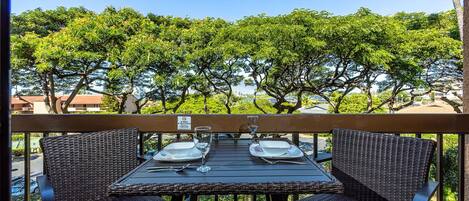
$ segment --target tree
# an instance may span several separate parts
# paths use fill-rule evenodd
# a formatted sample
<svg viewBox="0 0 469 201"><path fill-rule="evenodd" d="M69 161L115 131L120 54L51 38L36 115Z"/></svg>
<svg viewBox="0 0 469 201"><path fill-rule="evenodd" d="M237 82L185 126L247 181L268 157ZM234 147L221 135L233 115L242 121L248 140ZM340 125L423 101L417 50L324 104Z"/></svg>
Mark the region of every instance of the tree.
<svg viewBox="0 0 469 201"><path fill-rule="evenodd" d="M130 54L128 50L134 48L139 39L139 34L157 31L157 27L148 19L131 8L126 8L118 10L109 6L105 11L93 18L88 19L87 22L80 26L75 32L85 34L79 37L91 40L87 44L94 44L88 48L93 48L96 52L100 52L104 53L104 67L105 73L100 76L92 77L86 77L85 80L86 89L93 92L115 97L116 99L120 101L118 113L124 112L124 104L130 95L137 98L136 104L138 113L142 106L147 103L146 97L141 95L145 93L147 80L145 76L146 70L146 66L139 65L128 59Z"/></svg>
<svg viewBox="0 0 469 201"><path fill-rule="evenodd" d="M192 88L204 97L204 109L208 114L207 98L216 92L224 94L227 98L225 106L229 112L232 93L232 82L237 80L233 66L234 64L225 60L224 50L219 47L214 41L220 32L222 28L226 27L229 25L225 20L219 19L206 18L202 20L194 20L192 26L188 29L184 30L183 35L183 39L187 46L187 61L192 69L195 73L195 79ZM227 75L231 73L231 76Z"/></svg>
<svg viewBox="0 0 469 201"><path fill-rule="evenodd" d="M314 36L307 34L312 30L309 25L319 25L320 19L324 18L325 13L320 13L304 10L298 10L290 15L275 17L259 16L246 18L238 23L237 31L234 34L234 38L244 44L246 64L245 71L250 73L250 77L257 88L257 92L262 92L276 100L273 107L277 109L276 113L292 113L302 106L302 101L305 91L305 80L312 77L310 73L322 71L322 65L324 61L323 50L325 44ZM265 109L258 106L256 95L253 100L255 105L262 111L266 113ZM303 21L298 20L300 15L306 16L309 18ZM315 79L322 77L316 75Z"/></svg>
<svg viewBox="0 0 469 201"><path fill-rule="evenodd" d="M146 92L140 96L144 97L148 100L153 101L161 101L162 107L160 109L152 112L165 114L169 111L175 113L185 101L190 88L193 84L195 79L194 74L187 61L186 55L187 53L185 43L183 43L183 31L188 27L175 24L168 25L164 24L159 26L159 32L143 33L135 36L129 44L124 55L124 61L146 69L144 83L140 83Z"/></svg>
<svg viewBox="0 0 469 201"><path fill-rule="evenodd" d="M55 91L51 91L50 88L56 88L55 83L49 82L55 77L54 72L49 69L39 66L40 62L38 60L37 50L46 38L61 30L74 20L86 16L93 15L93 13L83 8L74 8L66 9L63 7L59 7L55 10L43 11L39 9L25 12L12 18L12 56L13 78L12 82L15 89L16 96L17 95L37 93L37 91L41 91L48 110L52 113L57 113L62 109L56 105L58 100L55 95ZM59 89L59 91L63 90L64 88ZM67 102L71 101L72 97Z"/></svg>
<svg viewBox="0 0 469 201"><path fill-rule="evenodd" d="M245 53L239 41L230 40L226 40L232 30L231 27L224 27L219 30L219 32L213 40L211 45L214 47L215 54L219 55L219 60L216 64L204 69L202 72L204 78L213 89L215 93L224 94L223 101L227 114L231 114L234 98L234 94L233 87L239 84L243 79L241 72L245 65L243 56Z"/></svg>
<svg viewBox="0 0 469 201"><path fill-rule="evenodd" d="M104 52L95 50L100 41L95 39L92 35L93 32L84 25L89 22L93 17L76 20L68 26L60 31L49 35L43 38L37 47L34 56L38 59L37 71L45 74L43 91L50 97L50 106L55 113L67 113L68 107L77 94L86 87L87 81L93 77L97 79L103 75L101 70L105 70L104 63L105 59ZM69 95L66 101L62 104L58 98L58 92ZM87 34L80 35L84 30Z"/></svg>
<svg viewBox="0 0 469 201"><path fill-rule="evenodd" d="M342 100L342 102L340 105L338 113L355 114L360 113L366 113L368 110L370 106L368 105L369 103L369 97L367 94L359 93L351 93L345 96L342 96L339 92L335 92L331 95L330 99L333 101L337 101L340 96ZM373 95L372 98L372 103L375 104L370 107L373 107L380 102L380 97ZM375 113L385 113L387 110L384 108L379 108L373 111ZM330 112L336 113L338 112L335 112L336 108L330 106L329 111Z"/></svg>
<svg viewBox="0 0 469 201"><path fill-rule="evenodd" d="M377 78L382 73L382 69L391 58L391 54L389 50L390 45L397 41L395 37L399 32L404 30L398 24L386 18L373 13L367 9L361 8L357 13L346 16L339 16L331 18L325 25L322 35L327 44L326 48L328 56L326 79L324 83L311 92L324 98L331 106L334 113L339 113L342 102L347 95L357 88L363 88L369 96L369 106L372 105L371 89ZM330 97L334 92L337 96L334 101Z"/></svg>

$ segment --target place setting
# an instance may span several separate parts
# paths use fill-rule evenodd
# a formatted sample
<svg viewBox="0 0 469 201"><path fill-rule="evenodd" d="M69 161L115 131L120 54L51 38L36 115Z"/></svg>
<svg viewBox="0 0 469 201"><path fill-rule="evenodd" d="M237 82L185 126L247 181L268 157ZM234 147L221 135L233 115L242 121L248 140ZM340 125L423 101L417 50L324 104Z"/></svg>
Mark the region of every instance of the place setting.
<svg viewBox="0 0 469 201"><path fill-rule="evenodd" d="M292 144L285 140L278 139L259 139L257 132L259 127L257 124L258 116L247 116L248 122L249 122L248 127L252 136L252 142L249 147L249 151L252 156L259 158L265 162L269 164L274 165L279 163L298 164L302 165L306 163L298 161L294 161L294 159L298 159L304 156L303 152L297 146Z"/></svg>
<svg viewBox="0 0 469 201"><path fill-rule="evenodd" d="M205 164L206 160L206 157L210 150L210 146L212 142L212 134L210 126L200 126L194 128L194 135L192 135L193 141L174 142L170 144L165 147L153 157L153 160L161 162L171 162L176 163L189 162L194 161L201 160L201 165L197 167L189 163L184 165L176 166L165 166L151 167L147 168L148 172L156 172L169 171L182 172L187 169L196 169L198 172L205 173L211 170L211 168Z"/></svg>

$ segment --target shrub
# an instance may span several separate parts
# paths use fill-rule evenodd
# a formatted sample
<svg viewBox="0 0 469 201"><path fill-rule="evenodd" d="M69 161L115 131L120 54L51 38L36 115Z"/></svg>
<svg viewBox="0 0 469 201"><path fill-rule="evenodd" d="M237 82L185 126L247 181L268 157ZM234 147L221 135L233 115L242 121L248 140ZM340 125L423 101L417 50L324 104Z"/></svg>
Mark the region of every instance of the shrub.
<svg viewBox="0 0 469 201"><path fill-rule="evenodd" d="M24 141L24 135L22 134L13 134L11 139L13 140L11 141Z"/></svg>
<svg viewBox="0 0 469 201"><path fill-rule="evenodd" d="M24 148L14 148L16 149L12 149L12 154L15 156L22 156L24 153Z"/></svg>

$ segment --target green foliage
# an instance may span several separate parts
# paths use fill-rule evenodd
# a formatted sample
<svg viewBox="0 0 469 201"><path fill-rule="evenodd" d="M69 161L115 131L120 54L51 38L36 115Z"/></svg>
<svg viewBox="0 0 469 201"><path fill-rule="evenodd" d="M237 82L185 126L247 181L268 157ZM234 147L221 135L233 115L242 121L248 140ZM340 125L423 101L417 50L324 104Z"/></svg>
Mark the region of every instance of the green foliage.
<svg viewBox="0 0 469 201"><path fill-rule="evenodd" d="M11 140L14 141L24 141L24 134L16 134L12 135L12 136Z"/></svg>
<svg viewBox="0 0 469 201"><path fill-rule="evenodd" d="M444 187L445 199L450 200L457 200L457 189L459 180L458 173L458 149L457 145L458 135L451 135L445 134L443 142L443 165L444 173L443 171L444 183ZM435 180L436 174L436 156L433 162L433 164L430 170L431 179ZM425 138L436 140L435 135L424 135Z"/></svg>
<svg viewBox="0 0 469 201"><path fill-rule="evenodd" d="M373 96L372 99L372 104L369 105L369 101L368 103L369 98L364 94L360 93L353 93L344 97L339 107L339 112L342 113L350 114L357 113L364 113L368 111L370 106L371 107L376 107L381 101L379 97L377 96ZM331 99L335 105L336 103L337 105L337 100L341 95L338 93L334 93L331 95ZM387 112L385 108L380 108L376 110L375 109L374 113L383 113ZM329 107L329 112L333 112L333 107Z"/></svg>
<svg viewBox="0 0 469 201"><path fill-rule="evenodd" d="M117 112L119 108L119 100L112 96L105 95L103 98L101 106L103 108L108 112Z"/></svg>
<svg viewBox="0 0 469 201"><path fill-rule="evenodd" d="M192 19L150 14L145 16L130 8L117 9L110 7L97 14L82 8L61 8L45 11L39 9L25 12L13 17L12 46L13 82L19 94L41 93L50 99L46 103L51 112L58 113L56 102L56 93L71 94L70 98L61 106L64 113L77 92L85 90L115 97L122 102L129 96L135 96L138 113L150 102L155 110L150 113L201 112L191 108L179 109L191 94L198 94L213 102L203 102L204 113L219 113L218 103L222 102L225 113L233 113L237 108L233 87L243 81L256 87L256 95L265 95L274 100L272 105L276 113L293 113L308 103L307 97L314 95L322 97L331 104L331 112L382 112L386 104L391 111L400 109L407 104L396 104L403 92L410 94L409 103L415 100L415 91L428 91L440 89L452 84L462 72L461 63L461 43L450 34L457 29L454 12L445 12L428 15L423 13L399 13L393 16L381 16L365 8L359 9L356 13L344 16L334 16L329 13L302 9L295 10L288 14L276 16L250 16L232 23L216 18ZM351 92L360 89L374 105L346 111L341 107L342 103ZM390 91L388 98L376 100L370 94L374 86L379 86L379 91ZM260 106L263 100L255 97L253 103L263 113L272 113ZM123 104L113 104L110 111L123 112ZM217 96L217 101L210 100L212 96ZM189 100L200 106L200 101ZM330 94L340 94L337 98Z"/></svg>
<svg viewBox="0 0 469 201"><path fill-rule="evenodd" d="M190 95L187 99L175 113L178 114L205 114L203 96L201 95ZM255 107L252 103L252 97L235 97L233 102L232 109L232 114L262 114L262 111ZM224 95L216 95L208 98L207 101L207 105L209 114L227 114L224 106ZM161 103L156 102L150 106L146 107L142 110L142 114L152 114L163 113ZM271 114L276 112L276 110L272 105L267 98L263 98L258 100L258 105ZM175 104L177 102L172 102L174 103L169 103L169 105Z"/></svg>
<svg viewBox="0 0 469 201"><path fill-rule="evenodd" d="M233 107L233 114L262 114L262 111L254 106L252 103L252 97L248 97L240 100L235 103ZM257 104L265 111L270 114L272 114L276 113L276 110L271 103L267 98L258 98L257 100Z"/></svg>
<svg viewBox="0 0 469 201"><path fill-rule="evenodd" d="M177 113L186 114L205 114L204 107L204 103L203 96L199 95L194 95L189 97L186 101L177 111ZM216 97L209 98L207 101L208 114L219 114L224 113L224 108L219 96L214 96Z"/></svg>

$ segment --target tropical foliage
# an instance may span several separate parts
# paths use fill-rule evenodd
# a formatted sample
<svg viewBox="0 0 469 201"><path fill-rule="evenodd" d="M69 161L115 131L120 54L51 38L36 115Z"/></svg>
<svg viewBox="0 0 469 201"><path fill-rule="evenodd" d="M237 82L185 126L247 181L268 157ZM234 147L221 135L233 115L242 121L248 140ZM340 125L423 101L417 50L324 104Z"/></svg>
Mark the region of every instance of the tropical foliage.
<svg viewBox="0 0 469 201"><path fill-rule="evenodd" d="M80 8L59 8L52 10L31 10L12 17L12 47L13 83L16 95L43 95L50 113L67 113L67 108L76 95L82 93L98 93L106 95L106 102L110 111L123 113L125 100L130 96L134 97L137 113L235 113L247 111L258 113L292 113L303 107L308 98L314 96L320 97L330 105L330 113L353 112L368 113L399 110L412 104L417 97L436 91L449 92L453 85L461 80L461 45L455 12L451 11L433 14L417 13L398 13L392 16L382 16L363 8L352 14L344 16L335 16L329 13L302 9L295 10L288 14L276 16L258 15L231 22L216 18L194 19L149 14L145 16L130 8L118 9L110 7L99 13ZM234 87L244 83L255 87L255 93L241 98L235 94ZM71 95L64 103L57 104L59 94ZM398 101L401 94L409 96L408 101ZM343 105L355 105L359 108L346 109Z"/></svg>

